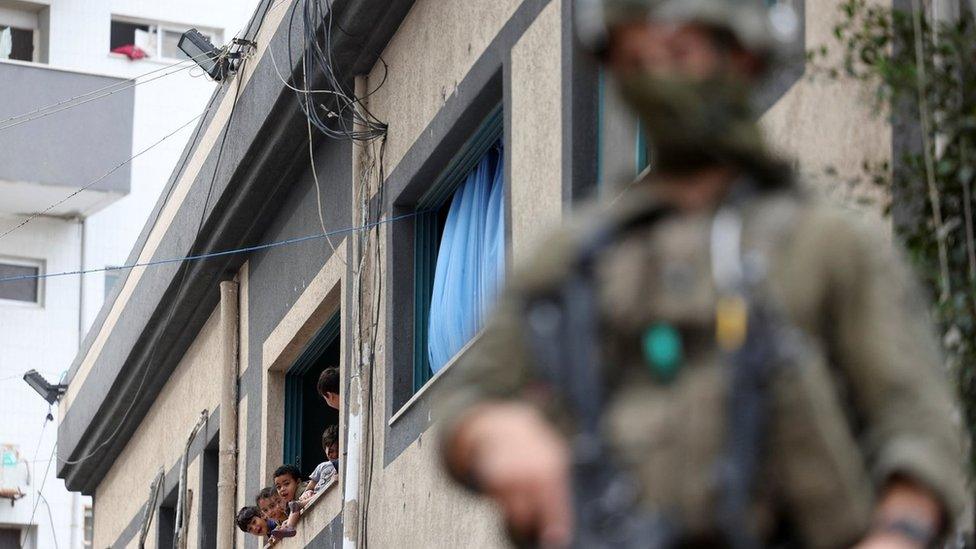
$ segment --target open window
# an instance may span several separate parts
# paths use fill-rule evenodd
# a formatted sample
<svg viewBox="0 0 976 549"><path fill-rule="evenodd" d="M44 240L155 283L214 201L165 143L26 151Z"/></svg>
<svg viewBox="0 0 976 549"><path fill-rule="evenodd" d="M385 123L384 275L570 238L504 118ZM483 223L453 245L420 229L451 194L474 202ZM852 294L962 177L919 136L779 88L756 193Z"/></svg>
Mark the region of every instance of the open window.
<svg viewBox="0 0 976 549"><path fill-rule="evenodd" d="M198 512L199 520L198 534L199 538L199 548L204 549L213 549L217 548L216 535L218 527L217 519L218 509L218 489L219 447L219 429L201 455L200 486L200 508Z"/></svg>
<svg viewBox="0 0 976 549"><path fill-rule="evenodd" d="M414 294L413 391L417 391L450 362L478 332L502 284L505 270L505 221L504 158L502 140L502 109L498 106L417 204L418 213L414 226Z"/></svg>
<svg viewBox="0 0 976 549"><path fill-rule="evenodd" d="M163 500L158 509L156 540L157 539L156 547L163 548L173 547L175 539L176 509L178 497L178 486L175 486Z"/></svg>
<svg viewBox="0 0 976 549"><path fill-rule="evenodd" d="M182 61L187 58L178 48L179 39L190 26L153 21L140 20L118 17L113 17L111 22L110 37L110 51L116 53L123 53L133 58L132 48L138 48L146 57L174 61ZM195 27L215 44L219 45L222 41L221 33L214 29Z"/></svg>
<svg viewBox="0 0 976 549"><path fill-rule="evenodd" d="M326 459L321 440L324 430L331 425L337 425L339 421L338 411L328 406L317 392L318 378L326 368L339 366L340 356L340 315L338 312L322 326L293 365L287 371L285 377L285 413L283 445L284 449L283 463L296 465L306 477Z"/></svg>
<svg viewBox="0 0 976 549"><path fill-rule="evenodd" d="M0 0L0 60L12 60L30 62L39 62L40 37L38 12L12 5L8 5L4 0Z"/></svg>

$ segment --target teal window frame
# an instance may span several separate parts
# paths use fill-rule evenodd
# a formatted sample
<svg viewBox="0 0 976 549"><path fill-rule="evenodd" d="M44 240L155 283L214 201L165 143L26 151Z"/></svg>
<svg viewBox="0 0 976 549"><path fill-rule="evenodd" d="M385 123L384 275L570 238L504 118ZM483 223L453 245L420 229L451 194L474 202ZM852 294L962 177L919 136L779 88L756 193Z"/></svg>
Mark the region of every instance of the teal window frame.
<svg viewBox="0 0 976 549"><path fill-rule="evenodd" d="M428 343L428 325L434 277L442 230L441 216L444 208L448 206L455 191L481 159L502 136L504 127L503 105L499 104L486 119L417 203L416 208L418 212L414 224L414 315L413 360L413 393L419 391L433 376L427 351Z"/></svg>
<svg viewBox="0 0 976 549"><path fill-rule="evenodd" d="M339 311L322 326L290 368L286 372L284 398L283 463L304 467L310 464L296 463L303 452L302 436L304 429L304 406L311 405L325 406L324 402L306 403L304 394L305 384L304 378L325 352L327 348L337 342L340 336L341 323Z"/></svg>

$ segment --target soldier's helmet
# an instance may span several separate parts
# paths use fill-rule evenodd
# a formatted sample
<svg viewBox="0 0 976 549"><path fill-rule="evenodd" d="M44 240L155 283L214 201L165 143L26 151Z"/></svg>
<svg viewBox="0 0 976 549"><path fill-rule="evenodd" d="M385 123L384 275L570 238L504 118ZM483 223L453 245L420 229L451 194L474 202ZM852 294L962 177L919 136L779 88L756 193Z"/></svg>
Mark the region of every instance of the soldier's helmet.
<svg viewBox="0 0 976 549"><path fill-rule="evenodd" d="M777 1L763 0L576 0L575 13L578 34L582 43L598 55L606 51L609 29L614 25L641 19L678 23L697 23L730 31L743 47L767 61L766 65L771 66L779 59L790 54L795 45L799 22L794 10L782 0Z"/></svg>

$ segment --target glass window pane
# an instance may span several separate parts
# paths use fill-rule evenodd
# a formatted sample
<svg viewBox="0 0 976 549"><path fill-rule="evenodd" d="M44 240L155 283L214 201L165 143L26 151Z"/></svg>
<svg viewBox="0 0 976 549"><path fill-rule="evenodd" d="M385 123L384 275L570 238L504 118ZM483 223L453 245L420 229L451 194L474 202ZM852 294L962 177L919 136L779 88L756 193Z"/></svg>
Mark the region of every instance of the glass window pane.
<svg viewBox="0 0 976 549"><path fill-rule="evenodd" d="M161 50L161 57L179 59L186 57L178 48L178 44L181 37L182 33L176 31L164 30L162 35Z"/></svg>
<svg viewBox="0 0 976 549"><path fill-rule="evenodd" d="M132 23L120 21L112 21L110 28L110 51L120 47L128 45L135 45L135 33L137 29L145 32L149 31L149 25Z"/></svg>
<svg viewBox="0 0 976 549"><path fill-rule="evenodd" d="M38 302L38 288L39 280L35 278L23 278L25 279L11 280L0 282L0 299L14 300L28 302ZM0 263L0 279L6 279L15 277L36 276L40 274L40 268L35 266Z"/></svg>

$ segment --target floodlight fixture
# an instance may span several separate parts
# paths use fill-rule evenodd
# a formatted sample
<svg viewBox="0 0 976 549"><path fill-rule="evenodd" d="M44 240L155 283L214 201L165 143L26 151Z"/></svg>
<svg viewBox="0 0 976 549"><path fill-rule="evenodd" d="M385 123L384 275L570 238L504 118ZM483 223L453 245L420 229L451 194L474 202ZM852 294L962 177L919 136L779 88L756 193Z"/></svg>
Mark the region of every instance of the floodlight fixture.
<svg viewBox="0 0 976 549"><path fill-rule="evenodd" d="M183 33L178 43L178 47L215 81L220 81L227 75L236 71L245 55L256 47L256 43L250 40L234 38L230 44L222 48L218 48L211 42L209 38L194 28Z"/></svg>
<svg viewBox="0 0 976 549"><path fill-rule="evenodd" d="M217 47L204 35L194 28L183 33L178 43L178 47L214 80L221 80L228 67L227 59Z"/></svg>
<svg viewBox="0 0 976 549"><path fill-rule="evenodd" d="M45 379L37 370L32 369L24 374L23 379L40 395L52 406L65 392L67 388L67 384L52 384Z"/></svg>

